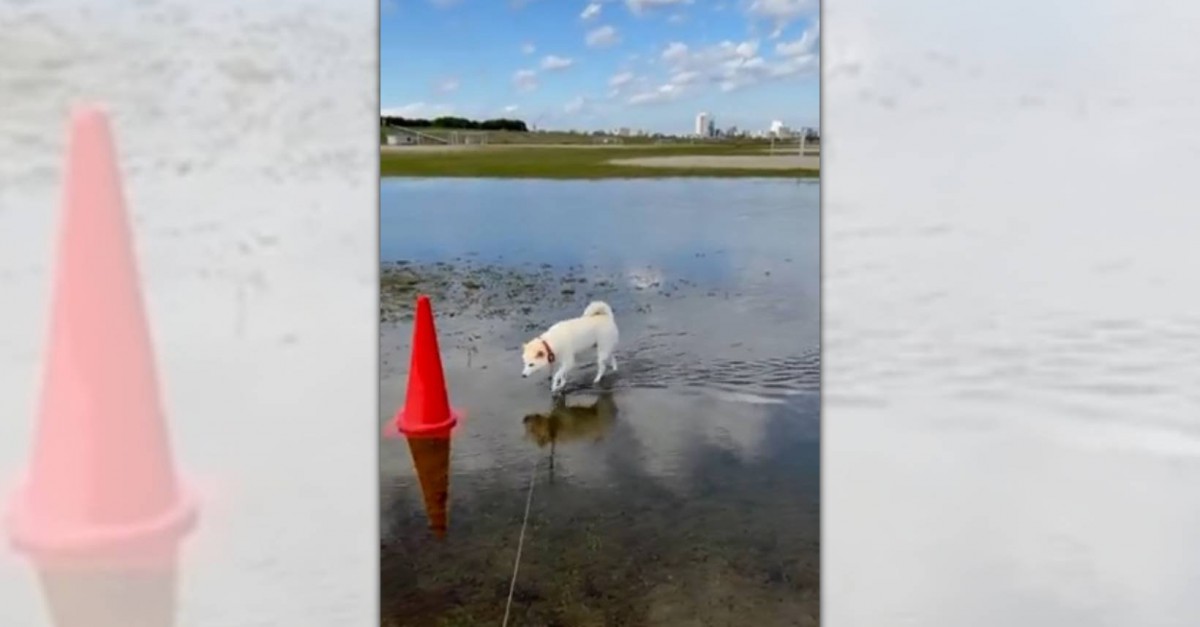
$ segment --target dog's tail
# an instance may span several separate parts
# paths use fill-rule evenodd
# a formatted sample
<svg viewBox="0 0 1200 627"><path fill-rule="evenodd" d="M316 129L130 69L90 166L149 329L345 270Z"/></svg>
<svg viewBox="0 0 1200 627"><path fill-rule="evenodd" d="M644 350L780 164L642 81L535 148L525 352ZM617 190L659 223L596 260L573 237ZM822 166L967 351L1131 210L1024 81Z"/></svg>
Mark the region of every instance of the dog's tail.
<svg viewBox="0 0 1200 627"><path fill-rule="evenodd" d="M601 316L613 317L613 312L610 306L604 302L600 301L593 301L584 310L582 317Z"/></svg>

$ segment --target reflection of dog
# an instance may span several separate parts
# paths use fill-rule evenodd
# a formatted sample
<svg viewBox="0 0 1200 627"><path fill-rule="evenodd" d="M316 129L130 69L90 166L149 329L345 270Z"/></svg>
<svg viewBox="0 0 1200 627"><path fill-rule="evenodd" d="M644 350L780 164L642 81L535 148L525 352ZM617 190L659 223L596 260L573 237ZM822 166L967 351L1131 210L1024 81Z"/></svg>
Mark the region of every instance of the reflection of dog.
<svg viewBox="0 0 1200 627"><path fill-rule="evenodd" d="M595 401L587 405L568 405L562 397L556 401L552 410L545 414L531 414L524 417L524 423L527 436L540 447L560 442L588 439L600 441L616 419L617 411L611 392L606 392L597 397Z"/></svg>
<svg viewBox="0 0 1200 627"><path fill-rule="evenodd" d="M619 337L612 309L604 302L596 301L589 304L580 317L557 322L540 336L524 344L522 351L524 367L521 376L525 377L561 360L561 365L552 378L551 392L559 392L566 384L566 375L574 368L577 355L590 348L596 348L598 371L593 383L599 383L609 366L615 373L618 364L613 356Z"/></svg>

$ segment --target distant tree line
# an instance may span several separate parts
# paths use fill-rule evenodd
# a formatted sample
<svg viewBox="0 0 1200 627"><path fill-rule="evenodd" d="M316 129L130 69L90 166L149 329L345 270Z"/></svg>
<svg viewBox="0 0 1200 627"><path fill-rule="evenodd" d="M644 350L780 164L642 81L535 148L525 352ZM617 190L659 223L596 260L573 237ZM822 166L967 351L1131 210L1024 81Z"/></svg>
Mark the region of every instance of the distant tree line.
<svg viewBox="0 0 1200 627"><path fill-rule="evenodd" d="M416 118L407 118L395 116L381 116L381 123L385 126L411 128L423 128L467 130L529 132L525 121L513 119L491 119L480 121L458 117L448 116L439 117L432 120Z"/></svg>

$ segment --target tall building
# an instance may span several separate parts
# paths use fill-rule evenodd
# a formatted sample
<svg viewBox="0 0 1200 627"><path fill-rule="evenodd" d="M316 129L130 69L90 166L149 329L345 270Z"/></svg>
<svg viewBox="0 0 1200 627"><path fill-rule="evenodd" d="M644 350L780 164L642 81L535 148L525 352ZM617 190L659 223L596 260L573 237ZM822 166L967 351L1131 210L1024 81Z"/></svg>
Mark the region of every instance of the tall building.
<svg viewBox="0 0 1200 627"><path fill-rule="evenodd" d="M702 112L697 115L695 121L695 135L703 137L708 136L711 122L709 113Z"/></svg>

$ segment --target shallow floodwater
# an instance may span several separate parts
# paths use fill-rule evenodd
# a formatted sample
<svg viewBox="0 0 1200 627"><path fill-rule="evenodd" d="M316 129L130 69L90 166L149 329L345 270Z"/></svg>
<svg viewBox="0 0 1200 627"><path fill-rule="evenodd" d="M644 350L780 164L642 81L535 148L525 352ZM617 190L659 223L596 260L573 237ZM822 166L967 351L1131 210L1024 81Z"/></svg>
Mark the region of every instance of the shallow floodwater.
<svg viewBox="0 0 1200 627"><path fill-rule="evenodd" d="M431 293L452 404L465 413L450 444L448 509L444 538L432 532L413 459L438 454L393 438L380 441L383 625L498 625L504 616L531 479L532 496L509 625L817 625L819 611L819 186L813 181L691 179L582 182L386 178L381 185L381 427L404 401L411 327L409 315L416 292ZM585 357L562 404L551 402L547 372L523 380L518 346L556 320L578 314L597 297L613 305L621 332L618 372L593 387L594 365Z"/></svg>

